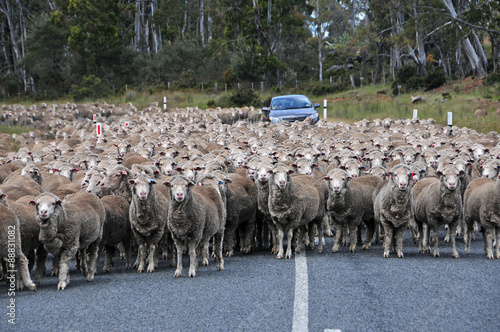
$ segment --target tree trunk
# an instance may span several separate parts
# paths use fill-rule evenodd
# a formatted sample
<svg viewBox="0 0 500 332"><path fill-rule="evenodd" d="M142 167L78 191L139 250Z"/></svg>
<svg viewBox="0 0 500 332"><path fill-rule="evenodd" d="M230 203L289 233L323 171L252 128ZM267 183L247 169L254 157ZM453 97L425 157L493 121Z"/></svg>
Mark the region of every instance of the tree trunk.
<svg viewBox="0 0 500 332"><path fill-rule="evenodd" d="M322 48L321 50L322 38L321 23L319 20L319 0L317 0L317 8L316 8L318 20L317 25L318 46L318 51L319 71L319 82L322 83L323 79L322 72L323 68L322 63Z"/></svg>
<svg viewBox="0 0 500 332"><path fill-rule="evenodd" d="M201 0L200 3L200 30L199 28L202 46L203 48L206 46L205 41L205 0Z"/></svg>
<svg viewBox="0 0 500 332"><path fill-rule="evenodd" d="M15 34L16 29L15 24L13 18L13 10L10 0L0 0L1 10L5 15L7 19L7 22L10 35L10 42L12 50L13 58L12 57L14 69L17 65L17 63L20 58L20 53L16 33Z"/></svg>
<svg viewBox="0 0 500 332"><path fill-rule="evenodd" d="M474 74L481 78L486 76L486 69L483 65L472 44L468 37L467 37L462 40L462 44L470 66ZM457 14L451 0L441 0L450 13L453 18L457 18ZM460 25L457 26L462 29ZM482 45L481 48L482 50Z"/></svg>
<svg viewBox="0 0 500 332"><path fill-rule="evenodd" d="M373 83L380 83L383 69L383 44L380 42L375 42L375 44L377 51L376 63L375 82Z"/></svg>
<svg viewBox="0 0 500 332"><path fill-rule="evenodd" d="M418 70L423 76L427 76L428 74L426 67L425 68L426 62L426 56L423 39L424 33L422 32L421 23L418 19L419 12L419 0L414 0L414 15L417 19L415 23L416 46L416 50L417 54L416 55L414 51L410 46L410 54L413 58L417 65Z"/></svg>
<svg viewBox="0 0 500 332"><path fill-rule="evenodd" d="M487 58L480 40L479 39L475 31L473 30L470 32L472 33L475 46L475 49L480 59L482 65L486 70L488 66L488 63Z"/></svg>

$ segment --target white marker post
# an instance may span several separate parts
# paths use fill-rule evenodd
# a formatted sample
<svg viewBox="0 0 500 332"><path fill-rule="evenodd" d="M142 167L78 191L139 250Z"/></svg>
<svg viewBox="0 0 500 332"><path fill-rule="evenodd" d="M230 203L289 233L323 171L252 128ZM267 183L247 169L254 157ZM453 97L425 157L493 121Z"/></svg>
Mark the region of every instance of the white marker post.
<svg viewBox="0 0 500 332"><path fill-rule="evenodd" d="M324 99L324 118L326 121L327 117L327 99Z"/></svg>
<svg viewBox="0 0 500 332"><path fill-rule="evenodd" d="M447 124L448 126L452 126L452 112L448 112L447 119Z"/></svg>
<svg viewBox="0 0 500 332"><path fill-rule="evenodd" d="M415 120L417 117L418 111L419 110L415 109L413 111L413 116L412 120Z"/></svg>
<svg viewBox="0 0 500 332"><path fill-rule="evenodd" d="M93 122L96 123L97 121L97 114L93 114Z"/></svg>
<svg viewBox="0 0 500 332"><path fill-rule="evenodd" d="M100 137L102 134L102 124L100 123L96 123L96 133L97 137Z"/></svg>
<svg viewBox="0 0 500 332"><path fill-rule="evenodd" d="M167 106L167 98L168 97L164 96L164 110L166 110Z"/></svg>

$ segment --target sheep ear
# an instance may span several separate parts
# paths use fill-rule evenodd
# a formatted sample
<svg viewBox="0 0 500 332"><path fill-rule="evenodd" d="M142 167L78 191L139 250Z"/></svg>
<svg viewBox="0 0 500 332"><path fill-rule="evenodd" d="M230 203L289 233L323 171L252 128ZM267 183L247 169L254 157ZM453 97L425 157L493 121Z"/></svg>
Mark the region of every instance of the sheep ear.
<svg viewBox="0 0 500 332"><path fill-rule="evenodd" d="M441 171L437 171L436 174L437 175L440 177L444 175L443 174Z"/></svg>
<svg viewBox="0 0 500 332"><path fill-rule="evenodd" d="M132 185L135 184L135 181L132 179L131 179L127 182L130 182L128 183Z"/></svg>
<svg viewBox="0 0 500 332"><path fill-rule="evenodd" d="M228 183L232 183L232 180L230 178L226 178L225 181Z"/></svg>
<svg viewBox="0 0 500 332"><path fill-rule="evenodd" d="M296 173L292 170L289 170L288 173L289 174L291 174Z"/></svg>
<svg viewBox="0 0 500 332"><path fill-rule="evenodd" d="M165 182L162 183L162 184L167 187L171 187L171 183L167 181Z"/></svg>
<svg viewBox="0 0 500 332"><path fill-rule="evenodd" d="M318 167L318 164L314 163L311 165L313 168Z"/></svg>
<svg viewBox="0 0 500 332"><path fill-rule="evenodd" d="M459 177L463 177L466 173L462 170L461 170L458 175Z"/></svg>
<svg viewBox="0 0 500 332"><path fill-rule="evenodd" d="M79 169L74 168L73 170L72 168L72 172L77 172L81 170Z"/></svg>
<svg viewBox="0 0 500 332"><path fill-rule="evenodd" d="M324 176L325 181L326 180L330 180L329 176Z"/></svg>
<svg viewBox="0 0 500 332"><path fill-rule="evenodd" d="M120 174L124 175L128 175L127 172L128 171L122 171L122 173Z"/></svg>
<svg viewBox="0 0 500 332"><path fill-rule="evenodd" d="M31 205L35 206L36 204L37 203L33 200L30 200L27 204L27 205Z"/></svg>
<svg viewBox="0 0 500 332"><path fill-rule="evenodd" d="M189 187L195 186L197 184L193 183L195 182L189 181L187 185Z"/></svg>
<svg viewBox="0 0 500 332"><path fill-rule="evenodd" d="M156 180L152 179L151 179L149 183L152 184L156 184Z"/></svg>
<svg viewBox="0 0 500 332"><path fill-rule="evenodd" d="M292 163L291 166L295 168L298 166L294 163Z"/></svg>
<svg viewBox="0 0 500 332"><path fill-rule="evenodd" d="M61 206L63 202L61 201L63 200L58 200L54 203L58 206Z"/></svg>
<svg viewBox="0 0 500 332"><path fill-rule="evenodd" d="M0 199L2 200L7 198L7 194L2 193L1 195L0 193Z"/></svg>
<svg viewBox="0 0 500 332"><path fill-rule="evenodd" d="M345 170L345 166L341 165L340 164L339 168Z"/></svg>

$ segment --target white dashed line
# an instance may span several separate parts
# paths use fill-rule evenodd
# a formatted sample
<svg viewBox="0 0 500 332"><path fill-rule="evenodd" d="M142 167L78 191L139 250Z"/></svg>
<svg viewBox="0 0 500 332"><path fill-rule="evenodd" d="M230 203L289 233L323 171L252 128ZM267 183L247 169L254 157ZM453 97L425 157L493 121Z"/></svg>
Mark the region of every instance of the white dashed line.
<svg viewBox="0 0 500 332"><path fill-rule="evenodd" d="M308 280L307 265L305 249L299 255L295 255L295 291L294 306L293 317L292 332L303 332L308 331Z"/></svg>

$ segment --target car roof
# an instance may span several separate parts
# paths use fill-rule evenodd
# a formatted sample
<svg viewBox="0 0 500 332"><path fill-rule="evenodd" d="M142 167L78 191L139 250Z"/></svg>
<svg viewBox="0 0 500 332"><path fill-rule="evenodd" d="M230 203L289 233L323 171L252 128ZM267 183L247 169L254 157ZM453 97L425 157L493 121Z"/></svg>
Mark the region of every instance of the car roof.
<svg viewBox="0 0 500 332"><path fill-rule="evenodd" d="M276 96L271 99L275 99L290 98L299 97L303 97L308 98L304 95L300 95L296 94L294 95L286 95Z"/></svg>

